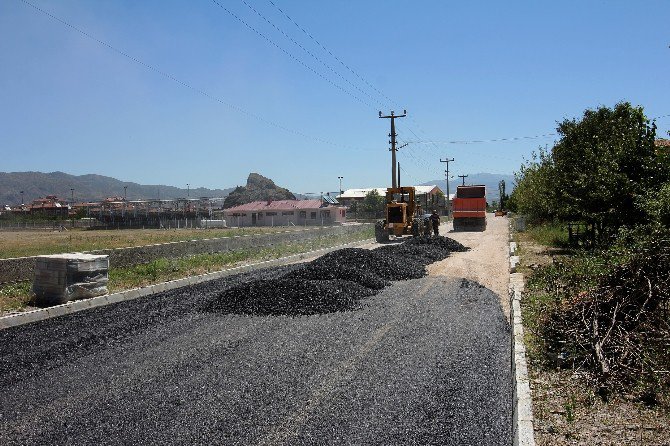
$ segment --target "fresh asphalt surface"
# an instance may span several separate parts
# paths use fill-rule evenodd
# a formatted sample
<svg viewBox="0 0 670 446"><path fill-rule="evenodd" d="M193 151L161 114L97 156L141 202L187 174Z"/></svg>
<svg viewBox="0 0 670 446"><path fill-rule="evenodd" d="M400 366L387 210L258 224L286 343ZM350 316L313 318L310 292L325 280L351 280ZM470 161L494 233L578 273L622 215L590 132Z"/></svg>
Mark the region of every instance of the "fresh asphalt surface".
<svg viewBox="0 0 670 446"><path fill-rule="evenodd" d="M325 444L378 444L511 445L512 416L509 327L501 309L498 295L472 282L435 276L395 283L377 295L364 300L362 309L310 316L245 316L207 312L205 306L221 288L262 275L276 275L275 270L228 278L11 329L0 331L0 444L80 445L85 444L246 444L262 445Z"/></svg>

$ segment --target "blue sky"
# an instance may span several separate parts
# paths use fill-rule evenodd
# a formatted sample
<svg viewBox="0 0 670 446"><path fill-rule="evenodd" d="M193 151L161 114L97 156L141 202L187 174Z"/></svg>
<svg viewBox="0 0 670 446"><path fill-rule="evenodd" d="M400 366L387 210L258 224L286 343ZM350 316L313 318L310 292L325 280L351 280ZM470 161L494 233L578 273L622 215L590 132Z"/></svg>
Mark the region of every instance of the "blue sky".
<svg viewBox="0 0 670 446"><path fill-rule="evenodd" d="M483 172L512 174L537 146L553 145L554 136L482 143L451 143L553 134L558 120L582 116L583 110L624 100L644 107L648 117L670 115L670 2L666 1L373 1L221 0L165 1L1 0L0 15L0 171L62 171L73 174L95 173L144 184L221 188L244 184L249 172L258 172L295 192L336 191L343 175L343 188L388 186L390 182L389 121L378 118L376 113L407 110L408 117L397 120L399 139L410 144L398 152L404 182L420 183L445 176L439 158L456 158L450 167L453 175ZM657 119L660 135L668 136L670 116Z"/></svg>

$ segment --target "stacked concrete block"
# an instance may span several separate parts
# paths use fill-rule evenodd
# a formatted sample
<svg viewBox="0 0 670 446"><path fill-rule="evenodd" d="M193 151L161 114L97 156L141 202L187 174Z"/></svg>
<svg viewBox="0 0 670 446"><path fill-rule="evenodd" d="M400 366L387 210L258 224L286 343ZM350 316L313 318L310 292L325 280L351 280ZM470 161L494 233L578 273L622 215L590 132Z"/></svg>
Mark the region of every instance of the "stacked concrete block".
<svg viewBox="0 0 670 446"><path fill-rule="evenodd" d="M66 303L71 300L100 296L108 293L107 285L108 281L109 259L107 255L97 255L81 253L70 253L44 256L40 256L35 259L35 271L33 283L33 290L37 303L50 305Z"/></svg>

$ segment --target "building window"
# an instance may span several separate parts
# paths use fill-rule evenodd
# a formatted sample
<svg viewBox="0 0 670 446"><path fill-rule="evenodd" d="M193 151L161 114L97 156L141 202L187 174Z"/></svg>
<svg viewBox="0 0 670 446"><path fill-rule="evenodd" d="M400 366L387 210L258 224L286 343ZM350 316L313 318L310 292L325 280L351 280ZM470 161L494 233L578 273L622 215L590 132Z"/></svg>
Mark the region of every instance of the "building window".
<svg viewBox="0 0 670 446"><path fill-rule="evenodd" d="M294 215L294 211L285 211L281 213L283 214L281 215L285 216L290 215Z"/></svg>
<svg viewBox="0 0 670 446"><path fill-rule="evenodd" d="M306 211L300 211L299 213L299 217L302 218L306 218Z"/></svg>
<svg viewBox="0 0 670 446"><path fill-rule="evenodd" d="M310 218L312 219L316 219L316 217L317 213L315 212L311 212L311 214Z"/></svg>
<svg viewBox="0 0 670 446"><path fill-rule="evenodd" d="M275 216L278 214L275 212L266 212L266 216Z"/></svg>

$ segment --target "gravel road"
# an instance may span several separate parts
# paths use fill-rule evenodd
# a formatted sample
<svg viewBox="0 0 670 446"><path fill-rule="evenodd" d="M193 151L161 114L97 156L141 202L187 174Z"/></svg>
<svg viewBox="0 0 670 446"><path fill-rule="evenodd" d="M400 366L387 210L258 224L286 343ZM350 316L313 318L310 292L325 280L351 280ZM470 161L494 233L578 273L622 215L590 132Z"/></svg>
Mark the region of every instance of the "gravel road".
<svg viewBox="0 0 670 446"><path fill-rule="evenodd" d="M362 301L361 309L303 316L254 316L215 312L210 309L220 292L255 280L276 278L298 267L290 266L223 279L0 332L0 444L287 444L388 444L511 445L511 391L509 329L498 295L477 283L454 277L434 276L394 282L379 293Z"/></svg>
<svg viewBox="0 0 670 446"><path fill-rule="evenodd" d="M504 217L496 217L490 212L487 216L487 229L483 232L454 232L452 223L443 224L440 233L457 241L471 248L469 252L453 255L442 261L436 262L428 267L429 275L461 278L467 278L483 285L496 293L500 298L500 304L508 319L510 314L508 293L509 281L508 259L509 245L509 220Z"/></svg>

